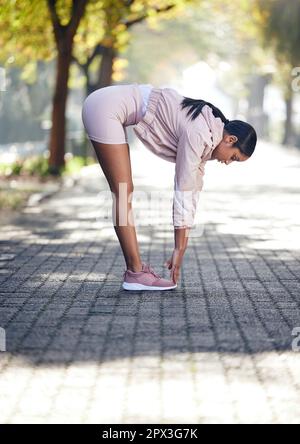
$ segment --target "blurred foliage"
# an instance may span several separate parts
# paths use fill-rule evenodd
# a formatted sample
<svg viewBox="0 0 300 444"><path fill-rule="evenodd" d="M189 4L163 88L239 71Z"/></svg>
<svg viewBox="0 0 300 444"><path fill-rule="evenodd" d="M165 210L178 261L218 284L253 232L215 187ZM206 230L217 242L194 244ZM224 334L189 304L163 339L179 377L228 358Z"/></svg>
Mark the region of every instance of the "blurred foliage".
<svg viewBox="0 0 300 444"><path fill-rule="evenodd" d="M81 156L73 156L69 158L66 155L66 163L63 172L63 174L68 175L72 175L78 173L83 167L95 164L96 162L95 158L89 157L85 158Z"/></svg>
<svg viewBox="0 0 300 444"><path fill-rule="evenodd" d="M155 29L160 21L165 20L171 20L176 16L181 15L187 5L193 3L193 0L162 0L108 1L88 3L85 15L81 22L75 37L74 58L80 66L82 70L82 74L78 81L82 84L88 84L87 93L97 88L108 85L110 81L119 82L124 80L124 75L128 62L122 56L132 41L132 27L138 23L145 22L147 27ZM111 56L112 60L108 61Z"/></svg>
<svg viewBox="0 0 300 444"><path fill-rule="evenodd" d="M0 211L19 210L26 205L28 200L31 195L35 193L39 193L49 186L36 181L13 180L9 181L0 180Z"/></svg>
<svg viewBox="0 0 300 444"><path fill-rule="evenodd" d="M51 25L50 24L48 7L45 0L13 0L15 1L0 0L0 60L4 61L4 66L12 63L18 66L23 66L31 63L36 60L50 60L53 56L55 48Z"/></svg>
<svg viewBox="0 0 300 444"><path fill-rule="evenodd" d="M49 171L48 158L44 156L32 156L23 161L18 160L12 163L0 163L0 176L10 178L17 176L28 177L28 176L40 178L47 178L49 175ZM61 175L72 175L78 173L84 166L95 164L96 160L91 157L85 158L81 156L73 156L69 154L66 157L66 162L65 166L61 171Z"/></svg>
<svg viewBox="0 0 300 444"><path fill-rule="evenodd" d="M150 23L155 22L158 16L164 9L169 10L184 6L189 0L136 0L130 1L112 0L15 0L10 2L0 0L1 19L0 24L0 62L3 61L5 68L9 63L18 66L24 66L23 77L29 79L34 78L34 67L31 63L38 60L50 60L57 56L56 81L52 103L52 124L49 140L50 157L49 159L53 172L58 170L64 163L65 145L65 112L69 85L71 55L78 60L83 54L86 59L94 57L89 52L89 47L93 53L97 44L120 52L128 44L128 27L137 21L144 20L148 17ZM98 87L105 86L111 82L114 67L120 69L122 64L113 65L113 58L106 57L107 65L103 64L103 72L98 66ZM85 75L89 72L86 68Z"/></svg>
<svg viewBox="0 0 300 444"><path fill-rule="evenodd" d="M266 1L260 0L255 0L259 10L258 17L258 27L264 48L272 48L276 62L276 68L274 71L274 80L280 87L283 93L286 108L285 129L282 144L299 144L294 123L294 116L295 112L294 108L295 96L292 86L293 79L292 74L293 69L300 66L300 0L289 0L288 2L281 0L270 0Z"/></svg>
<svg viewBox="0 0 300 444"><path fill-rule="evenodd" d="M265 46L268 47L271 45L274 47L277 57L293 66L299 66L300 62L300 0L257 0L259 12L258 18L260 19L260 29L263 35Z"/></svg>
<svg viewBox="0 0 300 444"><path fill-rule="evenodd" d="M36 157L29 158L25 160L20 171L20 173L25 174L32 176L36 175L37 176L41 177L45 177L49 174L48 169L48 160L46 157L42 156L34 156Z"/></svg>
<svg viewBox="0 0 300 444"><path fill-rule="evenodd" d="M172 57L173 52L188 45L198 50L201 57L205 56L207 49L212 53L215 48L217 55L228 60L239 58L241 71L257 70L271 54L267 51L272 44L276 52L292 59L295 67L299 62L300 42L299 7L299 0L237 0L175 0L171 2L166 0L137 0L133 1L111 0L89 0L85 13L74 39L74 55L81 63L85 63L92 53L96 45L100 43L105 46L112 46L119 52L119 57L114 64L114 81L121 81L124 77L124 70L127 64L123 57L132 53L128 47L128 43L140 43L133 41L135 33L127 24L145 18L148 42L143 38L139 45L146 44L145 55L149 56L149 61L142 67L135 63L133 69L137 69L142 81L146 78L145 73L154 66L150 61L154 52L160 59L162 54ZM11 65L24 66L23 79L29 82L34 82L36 78L36 60L50 60L56 57L56 48L46 0L0 0L0 60L6 68ZM56 0L57 10L62 24L66 25L70 18L71 0ZM79 80L79 71L72 67L71 86L82 86L83 79ZM258 36L264 34L265 52L258 44ZM175 7L160 15L156 10L170 5ZM96 72L99 63L95 63L91 68Z"/></svg>
<svg viewBox="0 0 300 444"><path fill-rule="evenodd" d="M48 63L36 62L34 70L31 70L31 77L24 80L22 69L11 64L7 71L7 90L1 94L0 109L0 144L23 142L28 141L39 141L45 139L45 133L42 127L44 121L50 119L50 112L54 73L54 62Z"/></svg>
<svg viewBox="0 0 300 444"><path fill-rule="evenodd" d="M114 0L88 0L86 12L80 23L78 30L74 38L74 55L82 64L86 61L93 51L96 45L100 43L105 46L113 46L120 54L125 50L130 40L130 35L127 24L132 21L146 19L149 26L156 26L158 18L170 19L183 11L186 4L193 3L192 0L136 0L132 1ZM23 77L28 80L33 78L35 69L35 61L40 60L49 61L56 57L57 53L52 26L46 0L16 0L12 1L0 0L0 60L5 68L11 65L24 67ZM69 23L72 0L56 0L56 7L61 24L65 26ZM158 9L173 7L162 14L158 14ZM120 68L117 63L116 69Z"/></svg>
<svg viewBox="0 0 300 444"><path fill-rule="evenodd" d="M246 99L249 94L249 78L271 73L285 95L291 94L291 67L300 65L300 0L141 0L88 0L86 11L75 34L73 57L84 65L93 55L96 46L113 47L118 55L113 62L113 82L134 81L158 84L167 83L187 67L200 60L205 61L218 73L222 63L227 66L220 77L220 85L226 93L236 100ZM0 0L0 62L9 70L11 66L22 66L20 86L15 94L7 94L8 100L4 104L6 112L1 115L0 132L6 138L7 116L14 119L17 134L22 131L22 123L41 139L40 123L48 115L55 74L41 76L42 69L40 60L48 62L58 55L46 0ZM66 26L70 19L72 0L56 0L57 12L62 25ZM69 81L69 88L82 88L87 80L77 65L73 64ZM99 55L91 62L90 69L97 78L103 56ZM39 92L32 87L39 82ZM158 12L167 7L171 8L162 13Z"/></svg>
<svg viewBox="0 0 300 444"><path fill-rule="evenodd" d="M48 174L48 161L46 157L42 156L32 156L23 161L21 160L17 160L11 163L0 163L0 176L3 176L11 178L13 176L31 176L46 177Z"/></svg>
<svg viewBox="0 0 300 444"><path fill-rule="evenodd" d="M124 55L130 62L127 67L125 80L132 81L137 78L142 82L155 84L170 83L171 78L181 77L182 71L190 65L199 61L205 61L217 72L224 66L220 81L224 91L229 95L238 99L248 95L247 80L251 74L263 73L266 65L266 51L257 45L257 29L254 22L252 6L249 1L243 2L236 0L198 0L184 9L180 15L170 21L160 21L154 29L150 29L143 23L135 27L132 31L132 43Z"/></svg>
<svg viewBox="0 0 300 444"><path fill-rule="evenodd" d="M281 87L287 99L291 97L292 93L291 83L292 79L291 74L292 68L300 66L300 0L265 0L256 0L258 11L256 18L261 41L265 49L272 48L276 59L275 80Z"/></svg>
<svg viewBox="0 0 300 444"><path fill-rule="evenodd" d="M6 187L2 187L0 184L0 210L17 210L21 208L25 204L29 197L32 193L37 191L37 189L18 190L12 189Z"/></svg>

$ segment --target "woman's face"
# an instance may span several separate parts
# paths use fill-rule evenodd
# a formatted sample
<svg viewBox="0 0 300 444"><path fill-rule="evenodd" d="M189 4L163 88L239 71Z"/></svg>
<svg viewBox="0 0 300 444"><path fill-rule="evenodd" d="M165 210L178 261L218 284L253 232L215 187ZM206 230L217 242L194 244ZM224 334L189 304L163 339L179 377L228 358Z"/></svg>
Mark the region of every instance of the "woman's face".
<svg viewBox="0 0 300 444"><path fill-rule="evenodd" d="M230 135L225 132L222 140L220 143L213 151L211 159L228 165L232 162L236 161L240 162L245 161L249 159L249 157L245 155L240 151L238 147L233 146L238 140L236 136Z"/></svg>

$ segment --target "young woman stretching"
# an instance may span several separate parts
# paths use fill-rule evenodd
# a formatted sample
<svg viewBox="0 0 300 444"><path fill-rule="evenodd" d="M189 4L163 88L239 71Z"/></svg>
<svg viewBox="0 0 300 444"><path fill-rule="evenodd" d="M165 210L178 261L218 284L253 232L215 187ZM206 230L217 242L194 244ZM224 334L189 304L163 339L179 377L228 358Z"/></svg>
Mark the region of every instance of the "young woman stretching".
<svg viewBox="0 0 300 444"><path fill-rule="evenodd" d="M113 212L116 216L114 227L122 249L126 264L123 277L123 288L127 290L167 290L176 288L185 251L187 247L189 231L193 226L199 194L203 185L204 168L206 161L215 159L227 165L234 161L243 162L250 158L255 149L257 138L254 128L246 122L237 120L229 121L218 108L208 102L184 97L172 88L157 88L150 85L135 84L114 85L96 90L85 99L82 109L82 120L88 136L92 143L101 167L114 196L113 203ZM123 217L132 211L130 196L134 189L132 178L130 155L126 127L133 125L135 133L147 148L162 159L175 163L173 214L174 237L175 243L172 256L165 264L171 272L170 280L163 279L150 265L141 260L134 223L120 223L120 210ZM126 193L120 191L119 184L127 189Z"/></svg>

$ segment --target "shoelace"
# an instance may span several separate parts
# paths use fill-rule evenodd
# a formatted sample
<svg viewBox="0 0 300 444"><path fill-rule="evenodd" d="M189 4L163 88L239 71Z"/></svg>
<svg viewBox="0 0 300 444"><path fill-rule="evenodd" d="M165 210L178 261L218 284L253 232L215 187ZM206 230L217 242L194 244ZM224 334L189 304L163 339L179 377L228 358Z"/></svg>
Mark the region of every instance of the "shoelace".
<svg viewBox="0 0 300 444"><path fill-rule="evenodd" d="M154 271L154 270L151 266L150 264L145 264L143 265L143 269L142 271L144 272L153 274L154 276L160 279L161 277L162 279L161 275L160 275ZM125 275L127 270L125 269L124 268L123 279L125 279Z"/></svg>
<svg viewBox="0 0 300 444"><path fill-rule="evenodd" d="M142 263L144 264L143 267L142 272L146 273L150 273L152 274L159 279L161 279L161 275L155 272L151 266L152 265L148 264ZM123 278L124 280L127 271L128 270L124 269Z"/></svg>
<svg viewBox="0 0 300 444"><path fill-rule="evenodd" d="M146 264L144 268L145 272L148 272L154 275L155 277L160 278L162 277L157 273L154 270L151 266L150 264Z"/></svg>

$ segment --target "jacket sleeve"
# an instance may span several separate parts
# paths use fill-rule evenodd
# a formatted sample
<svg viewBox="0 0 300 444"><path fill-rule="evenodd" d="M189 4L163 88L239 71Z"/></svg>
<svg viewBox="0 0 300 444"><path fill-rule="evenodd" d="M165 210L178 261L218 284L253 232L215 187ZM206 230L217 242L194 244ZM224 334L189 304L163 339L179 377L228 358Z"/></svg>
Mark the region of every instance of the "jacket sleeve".
<svg viewBox="0 0 300 444"><path fill-rule="evenodd" d="M202 161L201 157L205 148L205 145L200 134L184 131L180 137L178 142L176 159L174 183L174 194L172 211L173 213L173 224L175 228L193 228L195 216L200 193L203 187L204 166L206 162Z"/></svg>

